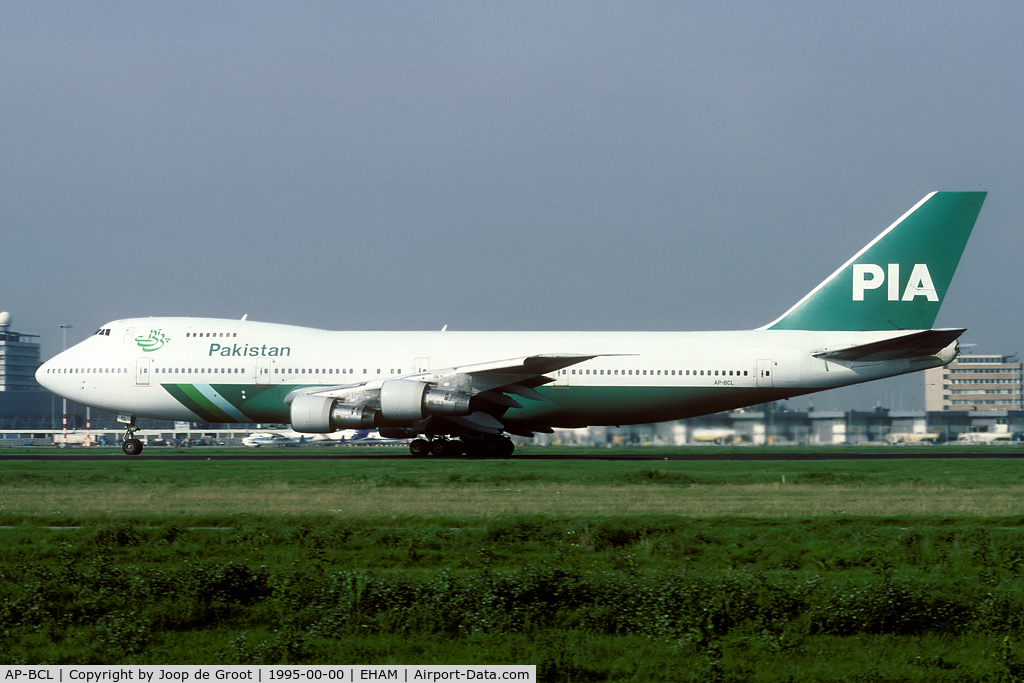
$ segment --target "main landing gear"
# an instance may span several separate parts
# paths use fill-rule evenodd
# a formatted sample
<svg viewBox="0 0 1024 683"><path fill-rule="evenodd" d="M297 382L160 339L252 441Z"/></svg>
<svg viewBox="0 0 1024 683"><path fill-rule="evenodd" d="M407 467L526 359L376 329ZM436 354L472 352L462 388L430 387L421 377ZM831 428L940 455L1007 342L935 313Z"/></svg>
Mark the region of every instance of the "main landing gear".
<svg viewBox="0 0 1024 683"><path fill-rule="evenodd" d="M122 446L122 450L125 455L132 456L141 454L143 447L143 443L138 439L134 438L134 433L139 429L135 424L135 419L131 418L127 423L126 430L123 440Z"/></svg>
<svg viewBox="0 0 1024 683"><path fill-rule="evenodd" d="M461 439L450 439L446 437L434 438L430 440L419 438L413 440L409 445L410 452L413 456L420 457L430 456L437 457L457 457L464 454L473 457L495 457L502 458L511 457L515 449L515 445L508 436L487 436L475 438L465 437Z"/></svg>

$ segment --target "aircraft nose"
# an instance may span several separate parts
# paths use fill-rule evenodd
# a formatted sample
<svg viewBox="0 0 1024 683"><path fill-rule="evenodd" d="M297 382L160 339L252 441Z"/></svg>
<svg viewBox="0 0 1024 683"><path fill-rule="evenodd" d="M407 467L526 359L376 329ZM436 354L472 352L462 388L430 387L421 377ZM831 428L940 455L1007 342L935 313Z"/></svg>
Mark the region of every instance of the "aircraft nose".
<svg viewBox="0 0 1024 683"><path fill-rule="evenodd" d="M35 373L35 378L38 383L45 388L53 392L52 372L54 367L52 360L42 363L37 369Z"/></svg>
<svg viewBox="0 0 1024 683"><path fill-rule="evenodd" d="M64 351L53 357L40 365L35 374L36 381L44 388L60 396L66 396L67 380L61 371L67 368L69 357L69 351Z"/></svg>

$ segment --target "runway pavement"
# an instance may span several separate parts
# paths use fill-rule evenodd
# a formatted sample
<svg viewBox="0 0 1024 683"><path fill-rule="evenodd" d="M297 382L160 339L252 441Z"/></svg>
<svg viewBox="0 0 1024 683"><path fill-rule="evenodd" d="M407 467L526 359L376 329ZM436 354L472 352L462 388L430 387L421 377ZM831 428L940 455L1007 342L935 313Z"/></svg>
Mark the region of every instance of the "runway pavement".
<svg viewBox="0 0 1024 683"><path fill-rule="evenodd" d="M801 461L877 459L1001 459L1024 458L1024 449L1001 449L967 453L951 451L944 452L940 446L926 450L911 447L904 449L873 451L853 448L840 452L773 452L766 450L715 453L707 450L696 452L682 451L678 454L646 453L641 449L630 452L627 448L610 453L553 454L519 453L509 458L486 458L462 456L437 460L479 460L486 459L531 460L680 461ZM57 454L34 454L30 452L0 453L0 460L45 461L140 461L155 460L178 461L233 460L428 460L433 458L413 456L399 449L385 453L333 453L325 454L291 449L281 453L254 452L250 454L218 453L214 449L204 452L156 451L152 449L141 455L131 456L120 454L79 454L75 451Z"/></svg>

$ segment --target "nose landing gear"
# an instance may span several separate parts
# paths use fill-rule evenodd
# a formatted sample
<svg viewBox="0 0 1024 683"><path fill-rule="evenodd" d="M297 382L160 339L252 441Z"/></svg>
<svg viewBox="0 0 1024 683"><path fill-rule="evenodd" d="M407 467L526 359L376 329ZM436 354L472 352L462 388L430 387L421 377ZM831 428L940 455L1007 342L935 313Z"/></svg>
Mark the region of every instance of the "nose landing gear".
<svg viewBox="0 0 1024 683"><path fill-rule="evenodd" d="M122 450L124 454L130 456L139 455L143 449L143 443L138 439L134 438L134 433L139 429L135 424L135 418L132 417L118 421L126 422L126 431L123 439Z"/></svg>

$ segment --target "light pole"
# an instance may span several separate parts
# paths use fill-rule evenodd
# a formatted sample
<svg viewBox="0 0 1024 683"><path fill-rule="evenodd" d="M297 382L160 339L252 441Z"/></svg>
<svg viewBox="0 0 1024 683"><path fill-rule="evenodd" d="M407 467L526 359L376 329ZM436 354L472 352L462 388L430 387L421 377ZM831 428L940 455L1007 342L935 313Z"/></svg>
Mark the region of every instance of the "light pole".
<svg viewBox="0 0 1024 683"><path fill-rule="evenodd" d="M67 448L67 398L62 398L62 421L63 439L62 448ZM69 324L62 324L59 326L62 330L62 335L63 339L62 346L62 351L66 351L67 345L66 337L67 335L67 329L73 327Z"/></svg>

